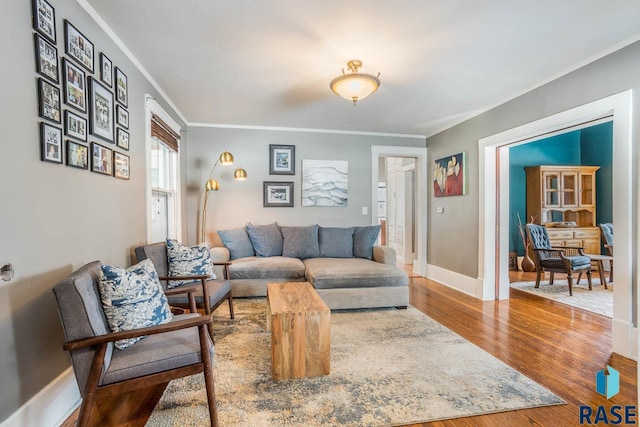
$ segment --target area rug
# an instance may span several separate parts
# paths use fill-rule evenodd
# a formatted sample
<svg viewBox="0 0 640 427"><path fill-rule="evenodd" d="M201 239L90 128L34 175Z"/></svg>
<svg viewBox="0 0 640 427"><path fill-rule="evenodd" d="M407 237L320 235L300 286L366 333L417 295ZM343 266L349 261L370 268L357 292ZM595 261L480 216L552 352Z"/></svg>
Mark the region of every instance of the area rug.
<svg viewBox="0 0 640 427"><path fill-rule="evenodd" d="M548 279L541 281L539 288L535 288L535 281L519 282L510 283L511 287L575 307L612 318L613 314L613 283L607 283L608 289L604 289L597 278L592 280L592 290L589 292L588 284L586 279L581 280L580 284L573 284L573 296L569 296L568 284L567 280L555 280L553 285L549 285Z"/></svg>
<svg viewBox="0 0 640 427"><path fill-rule="evenodd" d="M270 333L265 330L266 306L265 299L235 300L236 319L231 321L221 308L215 313L215 383L220 426L381 426L409 424L535 407L563 404L563 400L542 386L516 371L414 308L403 310L370 310L331 313L331 372L329 376L292 380L275 381L271 379ZM148 422L147 426L205 426L209 424L203 375L194 375L170 383Z"/></svg>

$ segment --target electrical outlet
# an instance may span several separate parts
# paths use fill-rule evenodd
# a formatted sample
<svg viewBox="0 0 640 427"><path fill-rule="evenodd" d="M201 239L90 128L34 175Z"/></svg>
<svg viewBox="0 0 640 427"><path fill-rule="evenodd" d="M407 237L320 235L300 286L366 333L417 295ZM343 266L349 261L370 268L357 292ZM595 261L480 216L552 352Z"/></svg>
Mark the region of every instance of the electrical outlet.
<svg viewBox="0 0 640 427"><path fill-rule="evenodd" d="M444 213L444 207L437 207L436 210L437 213Z"/></svg>

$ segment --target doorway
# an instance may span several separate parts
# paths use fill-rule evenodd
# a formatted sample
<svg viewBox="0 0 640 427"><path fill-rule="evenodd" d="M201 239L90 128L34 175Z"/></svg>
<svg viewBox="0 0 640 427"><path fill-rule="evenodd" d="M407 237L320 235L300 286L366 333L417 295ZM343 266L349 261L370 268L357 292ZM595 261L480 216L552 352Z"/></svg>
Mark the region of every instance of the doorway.
<svg viewBox="0 0 640 427"><path fill-rule="evenodd" d="M380 159L383 164L384 173L379 178L379 188L383 182L386 189L386 200L384 212L384 225L386 229L384 234L387 238L386 245L394 249L399 263L412 266L416 260L416 227L415 220L417 216L415 210L416 193L415 170L416 159L409 157L384 157Z"/></svg>
<svg viewBox="0 0 640 427"><path fill-rule="evenodd" d="M496 134L479 140L480 195L479 200L479 240L478 275L482 291L482 300L509 299L508 260L508 233L499 233L499 224L509 224L509 184L508 173L509 145L544 135L556 135L573 126L610 116L613 116L613 162L616 166L613 173L613 221L616 226L616 261L614 267L618 287L614 286L613 351L628 358L637 359L637 329L634 325L633 310L637 306L632 289L636 286L632 260L637 255L632 234L632 187L631 183L632 169L631 108L632 94L630 90Z"/></svg>
<svg viewBox="0 0 640 427"><path fill-rule="evenodd" d="M372 202L371 206L372 218L372 224L379 224L379 218L375 214L379 208L379 202L383 197L379 187L379 178L384 170L382 159L390 157L395 158L414 158L413 171L409 175L413 183L408 186L416 190L411 190L416 197L411 200L413 213L411 219L415 228L412 239L414 245L412 249L414 254L411 258L414 273L422 277L426 276L427 255L426 251L427 233L427 178L426 174L427 168L427 147L383 146L371 146L372 158L372 179L371 183L372 193ZM405 181L404 189L408 188ZM406 170L403 175L406 179ZM388 242L390 236L386 236Z"/></svg>

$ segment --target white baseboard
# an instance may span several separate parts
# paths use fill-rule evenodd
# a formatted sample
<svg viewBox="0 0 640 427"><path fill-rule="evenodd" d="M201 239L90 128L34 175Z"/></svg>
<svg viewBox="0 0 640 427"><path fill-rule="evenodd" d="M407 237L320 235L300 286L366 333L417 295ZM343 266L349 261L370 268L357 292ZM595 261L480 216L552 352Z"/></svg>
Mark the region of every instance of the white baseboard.
<svg viewBox="0 0 640 427"><path fill-rule="evenodd" d="M70 367L41 390L8 418L4 422L0 423L0 427L56 427L61 425L79 405L81 400L79 391L72 368Z"/></svg>
<svg viewBox="0 0 640 427"><path fill-rule="evenodd" d="M475 278L463 275L434 265L428 264L427 266L426 277L430 279L467 294L480 299L482 295L482 283Z"/></svg>
<svg viewBox="0 0 640 427"><path fill-rule="evenodd" d="M638 328L632 326L629 322L614 318L612 319L613 343L613 352L633 360L638 360Z"/></svg>

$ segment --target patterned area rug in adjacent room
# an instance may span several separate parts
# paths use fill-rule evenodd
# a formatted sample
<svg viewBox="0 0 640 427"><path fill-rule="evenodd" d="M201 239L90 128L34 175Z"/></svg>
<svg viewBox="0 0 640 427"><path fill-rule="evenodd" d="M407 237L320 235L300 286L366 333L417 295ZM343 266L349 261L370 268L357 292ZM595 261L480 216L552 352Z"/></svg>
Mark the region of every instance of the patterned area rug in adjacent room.
<svg viewBox="0 0 640 427"><path fill-rule="evenodd" d="M573 284L573 296L569 296L569 293L567 280L555 280L553 285L549 285L548 279L541 281L539 288L535 288L535 281L519 282L510 283L510 286L536 295L602 315L612 318L613 314L613 283L607 283L608 290L601 285L598 278L592 279L592 290L589 292L587 280L583 278L579 284Z"/></svg>
<svg viewBox="0 0 640 427"><path fill-rule="evenodd" d="M562 399L412 307L405 310L373 310L331 313L331 373L327 376L294 380L275 381L271 379L270 332L266 331L266 299L235 299L236 319L231 321L221 307L215 314L215 380L220 426L384 426L415 423L565 403ZM202 374L171 381L147 426L208 426L208 414Z"/></svg>

